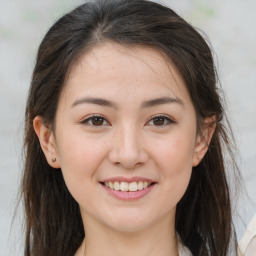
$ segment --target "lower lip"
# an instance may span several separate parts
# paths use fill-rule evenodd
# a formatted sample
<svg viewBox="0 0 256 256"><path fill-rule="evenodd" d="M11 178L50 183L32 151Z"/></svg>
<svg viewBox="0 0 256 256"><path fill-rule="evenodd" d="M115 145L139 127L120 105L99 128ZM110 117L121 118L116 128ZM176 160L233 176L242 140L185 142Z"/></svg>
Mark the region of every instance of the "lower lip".
<svg viewBox="0 0 256 256"><path fill-rule="evenodd" d="M126 201L132 200L136 200L141 198L147 195L152 189L155 184L153 184L148 187L142 190L137 191L133 192L127 191L119 191L112 189L109 188L104 185L103 186L111 195L119 199L124 200L128 200Z"/></svg>

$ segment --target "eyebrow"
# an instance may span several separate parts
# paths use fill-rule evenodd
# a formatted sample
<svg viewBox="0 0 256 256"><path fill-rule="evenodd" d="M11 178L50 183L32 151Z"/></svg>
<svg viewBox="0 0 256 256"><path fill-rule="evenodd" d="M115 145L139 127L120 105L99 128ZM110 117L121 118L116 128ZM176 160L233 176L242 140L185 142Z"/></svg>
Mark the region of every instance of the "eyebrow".
<svg viewBox="0 0 256 256"><path fill-rule="evenodd" d="M182 100L176 97L159 97L161 98L157 98L149 100L148 100L142 103L141 108L147 108L165 104L175 103L180 105L183 106L184 106L184 104ZM86 98L79 99L75 101L72 105L72 107L74 107L81 104L85 104L90 103L88 104L93 104L101 106L111 107L115 109L118 109L118 107L114 102L104 99L100 98L88 97L84 97Z"/></svg>
<svg viewBox="0 0 256 256"><path fill-rule="evenodd" d="M146 101L142 103L142 108L154 107L155 106L166 104L174 103L179 104L179 105L184 106L184 104L182 100L176 97L172 98L174 97L161 97L159 98L158 98Z"/></svg>
<svg viewBox="0 0 256 256"><path fill-rule="evenodd" d="M92 104L94 104L102 106L111 107L116 109L118 108L116 104L108 100L100 98L87 97L85 98L79 99L75 101L72 105L72 107L74 107L78 105L87 103Z"/></svg>

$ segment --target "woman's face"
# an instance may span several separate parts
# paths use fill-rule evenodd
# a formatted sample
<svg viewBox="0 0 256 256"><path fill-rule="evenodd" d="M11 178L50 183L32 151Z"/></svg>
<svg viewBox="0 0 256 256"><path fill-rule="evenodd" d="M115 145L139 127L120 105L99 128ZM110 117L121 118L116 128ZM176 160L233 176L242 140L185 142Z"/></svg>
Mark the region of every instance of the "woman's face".
<svg viewBox="0 0 256 256"><path fill-rule="evenodd" d="M72 69L60 97L56 117L56 123L55 136L51 135L57 160L52 166L61 168L66 184L70 192L79 205L84 223L95 223L119 231L137 231L146 229L158 224L170 221L174 223L176 205L184 194L189 182L193 165L198 164L202 143L197 135L196 114L189 95L182 79L172 64L168 63L159 52L147 47L138 47L128 48L115 44L107 43L94 48L84 55L80 59Z"/></svg>

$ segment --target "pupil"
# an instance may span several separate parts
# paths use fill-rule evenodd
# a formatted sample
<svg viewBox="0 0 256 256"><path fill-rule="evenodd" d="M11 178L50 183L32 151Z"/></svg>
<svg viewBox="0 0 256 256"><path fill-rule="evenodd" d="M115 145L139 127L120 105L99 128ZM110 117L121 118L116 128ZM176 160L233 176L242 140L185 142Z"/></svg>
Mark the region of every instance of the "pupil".
<svg viewBox="0 0 256 256"><path fill-rule="evenodd" d="M94 117L92 120L93 125L98 126L102 125L103 123L103 118L99 117Z"/></svg>
<svg viewBox="0 0 256 256"><path fill-rule="evenodd" d="M162 117L158 117L153 120L154 125L159 126L164 124L164 118Z"/></svg>

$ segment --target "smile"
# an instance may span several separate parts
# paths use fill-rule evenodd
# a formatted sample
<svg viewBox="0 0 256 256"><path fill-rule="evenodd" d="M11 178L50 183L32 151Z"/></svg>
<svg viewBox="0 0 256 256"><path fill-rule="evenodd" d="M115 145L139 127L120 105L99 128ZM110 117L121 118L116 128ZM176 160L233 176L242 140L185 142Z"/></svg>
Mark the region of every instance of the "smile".
<svg viewBox="0 0 256 256"><path fill-rule="evenodd" d="M100 182L103 187L110 195L115 197L115 198L127 201L132 200L136 200L142 198L148 194L150 193L150 192L157 183L154 181L147 179L143 177L134 177L130 178L124 177L113 177L111 178Z"/></svg>
<svg viewBox="0 0 256 256"><path fill-rule="evenodd" d="M135 182L137 181L132 182L118 181L107 181L109 182L104 182L104 185L109 188L116 191L120 191L127 192L127 191L132 192L140 191L147 188L148 187L153 183L145 181L141 181Z"/></svg>

